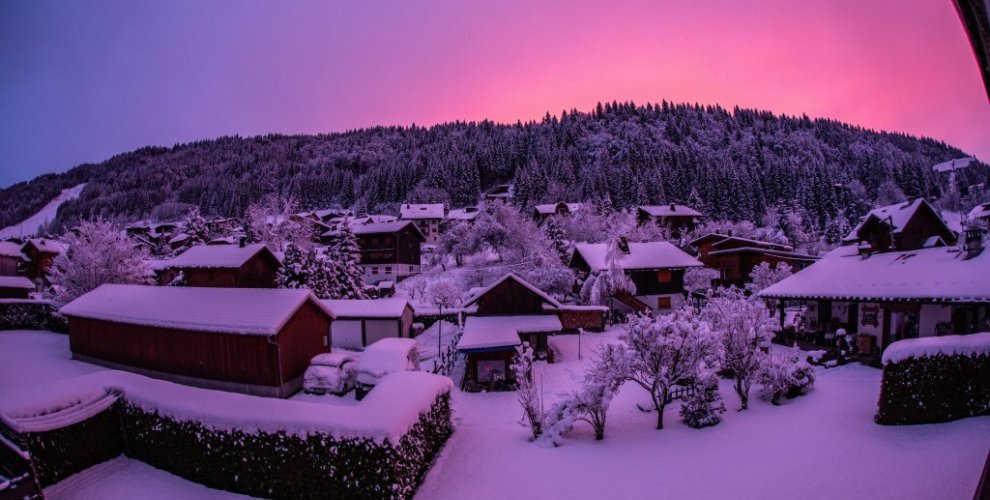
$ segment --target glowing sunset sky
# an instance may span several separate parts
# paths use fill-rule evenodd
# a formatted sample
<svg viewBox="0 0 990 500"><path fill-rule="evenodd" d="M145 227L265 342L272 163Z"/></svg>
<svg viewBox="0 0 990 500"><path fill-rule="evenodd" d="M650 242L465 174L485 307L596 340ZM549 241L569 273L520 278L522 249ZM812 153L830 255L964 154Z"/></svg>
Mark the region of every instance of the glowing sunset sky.
<svg viewBox="0 0 990 500"><path fill-rule="evenodd" d="M381 124L428 124L459 119L515 122L574 108L590 110L597 101L684 101L770 109L775 112L834 118L860 125L935 137L990 161L990 110L972 51L950 0L541 2L524 1L350 2L45 2L6 0L0 6L0 186L151 144L164 145L231 134L330 132Z"/></svg>

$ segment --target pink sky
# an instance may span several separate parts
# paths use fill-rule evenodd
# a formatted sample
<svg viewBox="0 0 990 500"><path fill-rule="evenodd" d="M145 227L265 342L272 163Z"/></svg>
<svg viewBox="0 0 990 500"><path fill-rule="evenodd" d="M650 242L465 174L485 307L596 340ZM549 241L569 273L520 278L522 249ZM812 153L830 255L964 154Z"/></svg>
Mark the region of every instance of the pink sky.
<svg viewBox="0 0 990 500"><path fill-rule="evenodd" d="M589 110L599 101L688 102L767 109L775 112L833 118L863 126L935 137L990 161L990 109L969 43L950 0L658 2L469 2L447 0L385 3L296 2L286 3L233 2L137 4L125 1L88 4L0 3L0 59L0 107L7 123L0 126L0 186L149 144L165 145L228 134L329 132L382 124L431 124L458 119L514 122L574 108Z"/></svg>

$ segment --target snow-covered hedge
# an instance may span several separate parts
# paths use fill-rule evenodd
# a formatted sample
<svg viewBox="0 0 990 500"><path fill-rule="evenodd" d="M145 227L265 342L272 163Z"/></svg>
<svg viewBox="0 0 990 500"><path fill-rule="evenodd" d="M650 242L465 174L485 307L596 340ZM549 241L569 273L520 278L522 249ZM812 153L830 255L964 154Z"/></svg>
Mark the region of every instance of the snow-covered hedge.
<svg viewBox="0 0 990 500"><path fill-rule="evenodd" d="M56 313L50 301L25 299L0 299L0 330L28 329L37 330L48 330L62 332L67 332L67 324L64 318Z"/></svg>
<svg viewBox="0 0 990 500"><path fill-rule="evenodd" d="M883 374L876 422L883 424L908 424L941 422L978 415L990 414L990 333L903 340L893 343L883 355Z"/></svg>
<svg viewBox="0 0 990 500"><path fill-rule="evenodd" d="M37 478L42 487L50 486L71 475L115 457L124 452L124 447L117 405L112 405L85 419L60 428L23 434Z"/></svg>

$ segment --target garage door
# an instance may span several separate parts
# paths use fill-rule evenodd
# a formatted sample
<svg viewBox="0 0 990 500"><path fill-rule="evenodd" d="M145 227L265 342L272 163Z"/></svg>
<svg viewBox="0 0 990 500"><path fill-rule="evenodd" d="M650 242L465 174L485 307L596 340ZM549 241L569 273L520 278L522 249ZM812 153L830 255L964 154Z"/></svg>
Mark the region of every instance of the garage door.
<svg viewBox="0 0 990 500"><path fill-rule="evenodd" d="M398 337L398 324L397 320L366 320L366 336L367 344L370 345L377 341L387 337Z"/></svg>
<svg viewBox="0 0 990 500"><path fill-rule="evenodd" d="M337 320L332 323L331 338L333 347L348 348L362 348L362 328L361 321L349 320Z"/></svg>

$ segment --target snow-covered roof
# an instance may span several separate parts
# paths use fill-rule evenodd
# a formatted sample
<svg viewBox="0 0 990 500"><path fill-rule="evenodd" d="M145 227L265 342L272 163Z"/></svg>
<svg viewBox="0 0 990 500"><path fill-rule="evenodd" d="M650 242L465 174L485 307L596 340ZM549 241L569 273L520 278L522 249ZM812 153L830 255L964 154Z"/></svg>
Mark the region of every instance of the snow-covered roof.
<svg viewBox="0 0 990 500"><path fill-rule="evenodd" d="M402 204L400 207L400 218L408 220L415 219L444 219L445 208L443 204Z"/></svg>
<svg viewBox="0 0 990 500"><path fill-rule="evenodd" d="M408 300L401 298L387 298L385 299L367 299L363 300L355 299L325 300L321 301L325 304L332 310L337 318L401 318L408 304Z"/></svg>
<svg viewBox="0 0 990 500"><path fill-rule="evenodd" d="M332 318L333 312L306 289L221 288L197 287L172 287L106 284L74 300L60 310L62 315L123 323L198 331L252 335L275 335L305 302L311 301Z"/></svg>
<svg viewBox="0 0 990 500"><path fill-rule="evenodd" d="M53 253L58 254L64 252L66 249L66 245L58 241L48 238L32 238L27 241L33 244L40 252L47 253Z"/></svg>
<svg viewBox="0 0 990 500"><path fill-rule="evenodd" d="M870 220L875 218L892 225L892 229L894 233L900 233L908 222L922 205L929 205L922 197L909 202L903 202L887 206L874 209L867 213L857 224L845 238L846 241L854 240L858 239L858 233L863 226Z"/></svg>
<svg viewBox="0 0 990 500"><path fill-rule="evenodd" d="M454 209L449 211L446 217L449 220L460 220L467 221L474 220L479 215L480 211L475 207L466 207L459 209Z"/></svg>
<svg viewBox="0 0 990 500"><path fill-rule="evenodd" d="M242 246L238 245L200 245L192 247L165 263L165 268L239 268L258 253L267 250L266 245L261 243Z"/></svg>
<svg viewBox="0 0 990 500"><path fill-rule="evenodd" d="M712 245L713 248L718 248L732 242L743 243L755 247L776 248L776 249L789 251L794 248L789 245L759 240L735 236L724 236L723 238Z"/></svg>
<svg viewBox="0 0 990 500"><path fill-rule="evenodd" d="M197 422L207 428L219 430L239 430L246 433L279 432L302 436L319 433L340 437L367 438L396 444L430 407L439 395L449 392L453 386L449 378L422 372L403 371L385 375L364 399L354 405L334 405L257 396L192 387L116 370L104 370L86 375L64 379L7 394L0 403L0 415L5 423L17 432L52 430L74 423L82 405L84 413L93 414L108 393L118 393L132 405L181 421Z"/></svg>
<svg viewBox="0 0 990 500"><path fill-rule="evenodd" d="M638 208L653 217L689 216L694 217L702 217L703 214L685 205L675 204L666 204L662 205L643 205Z"/></svg>
<svg viewBox="0 0 990 500"><path fill-rule="evenodd" d="M366 347L355 365L355 369L359 383L372 384L376 383L377 379L389 373L417 369L418 357L417 344L415 340L408 338L387 337L377 341Z"/></svg>
<svg viewBox="0 0 990 500"><path fill-rule="evenodd" d="M954 355L971 356L990 355L990 332L962 335L950 335L938 337L928 337L900 340L893 343L884 351L882 359L883 364L900 362L909 358L929 357L939 355Z"/></svg>
<svg viewBox="0 0 990 500"><path fill-rule="evenodd" d="M394 233L402 230L407 226L412 225L415 229L415 225L411 221L405 220L399 220L401 221L379 222L370 222L352 226L352 230L354 234Z"/></svg>
<svg viewBox="0 0 990 500"><path fill-rule="evenodd" d="M545 204L535 205L534 208L536 212L542 215L552 215L556 213L559 203L552 203L550 204ZM583 203L563 203L566 207L567 213L572 213L583 208Z"/></svg>
<svg viewBox="0 0 990 500"><path fill-rule="evenodd" d="M530 290L542 298L546 302L554 307L560 307L561 305L557 300L519 276L513 273L507 273L497 280L485 287L473 289L463 303L461 307L466 307L474 303L484 295L505 281L511 279Z"/></svg>
<svg viewBox="0 0 990 500"><path fill-rule="evenodd" d="M629 252L621 257L619 263L623 270L640 270L674 268L703 267L701 262L668 242L628 242ZM608 247L607 243L582 243L575 245L575 254L580 254L593 272L607 269L606 255Z"/></svg>
<svg viewBox="0 0 990 500"><path fill-rule="evenodd" d="M816 261L818 257L796 252L786 251L769 248L753 246L747 246L711 251L708 255L714 256L738 253L756 253L778 257L785 259L793 260Z"/></svg>
<svg viewBox="0 0 990 500"><path fill-rule="evenodd" d="M562 330L562 326L557 315L551 314L543 315L505 316L468 316L465 321L463 333L457 345L458 350L467 350L517 346L521 344L519 334L532 333L552 333Z"/></svg>
<svg viewBox="0 0 990 500"><path fill-rule="evenodd" d="M0 288L12 288L31 289L35 288L34 283L28 278L21 276L0 276Z"/></svg>
<svg viewBox="0 0 990 500"><path fill-rule="evenodd" d="M945 247L877 253L864 258L858 254L856 246L842 246L827 254L817 262L760 292L762 297L846 300L908 300L946 302L990 302L990 250L966 261L960 252Z"/></svg>
<svg viewBox="0 0 990 500"><path fill-rule="evenodd" d="M968 218L972 220L975 219L990 218L990 201L976 206L968 214Z"/></svg>
<svg viewBox="0 0 990 500"><path fill-rule="evenodd" d="M22 245L15 242L9 241L0 241L0 256L20 258L24 258L21 252Z"/></svg>

